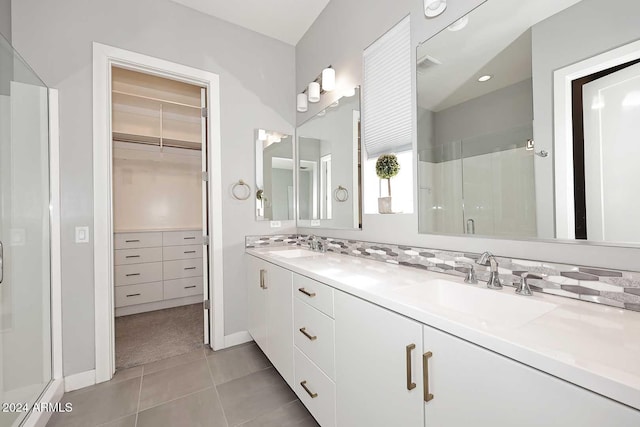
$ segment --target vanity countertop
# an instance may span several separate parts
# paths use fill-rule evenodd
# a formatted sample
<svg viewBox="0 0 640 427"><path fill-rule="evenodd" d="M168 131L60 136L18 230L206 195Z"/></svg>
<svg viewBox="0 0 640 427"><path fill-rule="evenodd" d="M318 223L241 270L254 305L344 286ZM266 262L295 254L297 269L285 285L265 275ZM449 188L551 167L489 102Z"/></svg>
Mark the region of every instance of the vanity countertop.
<svg viewBox="0 0 640 427"><path fill-rule="evenodd" d="M640 312L636 312L539 293L529 297L516 296L512 287L506 287L499 291L487 289L484 282L474 285L464 284L463 278L387 263L331 253L289 258L276 254L281 251L301 250L296 247L272 247L245 250L250 254L398 313L595 392L640 410ZM455 282L474 289L469 291L475 297L459 302L474 304L474 298L483 296L482 292L504 294L497 299L506 305L512 303L510 318L517 319L520 300L541 302L535 306L544 308L541 315L533 315L530 320L508 324L497 322L486 322L456 309L455 303L445 305L426 297L434 293L424 292L428 286L454 286L437 280ZM493 295L485 295L491 300Z"/></svg>

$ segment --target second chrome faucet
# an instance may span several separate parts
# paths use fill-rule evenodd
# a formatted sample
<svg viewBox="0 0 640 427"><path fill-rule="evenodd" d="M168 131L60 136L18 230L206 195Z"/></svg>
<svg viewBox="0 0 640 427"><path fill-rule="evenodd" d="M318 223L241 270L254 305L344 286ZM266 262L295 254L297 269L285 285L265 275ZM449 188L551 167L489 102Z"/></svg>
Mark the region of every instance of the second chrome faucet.
<svg viewBox="0 0 640 427"><path fill-rule="evenodd" d="M498 267L498 263L493 254L489 252L484 252L476 262L477 264L482 265L486 265L489 261L490 269L490 274L489 278L487 282L487 287L491 289L502 289L502 285L499 278Z"/></svg>

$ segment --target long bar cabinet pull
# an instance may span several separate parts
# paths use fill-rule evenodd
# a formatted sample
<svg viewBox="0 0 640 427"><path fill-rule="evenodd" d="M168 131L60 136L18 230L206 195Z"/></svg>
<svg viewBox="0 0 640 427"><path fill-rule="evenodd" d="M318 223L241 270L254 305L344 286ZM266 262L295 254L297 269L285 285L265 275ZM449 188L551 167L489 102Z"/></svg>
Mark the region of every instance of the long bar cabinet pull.
<svg viewBox="0 0 640 427"><path fill-rule="evenodd" d="M429 360L432 356L432 352L428 352L423 354L423 375L424 401L427 402L431 401L434 397L434 395L430 393L429 388Z"/></svg>
<svg viewBox="0 0 640 427"><path fill-rule="evenodd" d="M302 327L304 328L300 328L299 331L304 335L311 341L313 341L317 339L317 336L309 334L306 330L306 327Z"/></svg>
<svg viewBox="0 0 640 427"><path fill-rule="evenodd" d="M412 359L411 355L413 350L416 348L416 344L410 344L406 346L406 371L407 379L406 377L407 385L407 390L412 390L416 388L416 384L412 380Z"/></svg>
<svg viewBox="0 0 640 427"><path fill-rule="evenodd" d="M316 293L307 291L305 288L299 288L298 291L302 293L311 298L316 296Z"/></svg>
<svg viewBox="0 0 640 427"><path fill-rule="evenodd" d="M312 399L318 397L318 394L311 391L306 384L308 384L307 383L306 379L304 382L303 380L300 384Z"/></svg>
<svg viewBox="0 0 640 427"><path fill-rule="evenodd" d="M267 289L265 278L266 274L266 270L264 269L260 269L260 287L263 289Z"/></svg>

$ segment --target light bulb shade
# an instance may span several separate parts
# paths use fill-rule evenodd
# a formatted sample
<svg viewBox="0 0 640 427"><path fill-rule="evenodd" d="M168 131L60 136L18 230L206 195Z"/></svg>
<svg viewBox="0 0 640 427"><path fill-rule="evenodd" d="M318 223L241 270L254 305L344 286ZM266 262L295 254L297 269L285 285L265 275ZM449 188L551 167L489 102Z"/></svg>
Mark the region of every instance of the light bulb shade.
<svg viewBox="0 0 640 427"><path fill-rule="evenodd" d="M312 103L315 103L320 101L320 84L317 82L311 82L308 87L308 101Z"/></svg>
<svg viewBox="0 0 640 427"><path fill-rule="evenodd" d="M305 112L309 109L308 108L307 96L303 93L297 95L297 111L300 112Z"/></svg>
<svg viewBox="0 0 640 427"><path fill-rule="evenodd" d="M447 0L424 0L424 12L427 17L432 18L438 16L443 13L447 6Z"/></svg>
<svg viewBox="0 0 640 427"><path fill-rule="evenodd" d="M265 141L267 138L266 131L263 129L259 129L258 132L258 139L261 141Z"/></svg>
<svg viewBox="0 0 640 427"><path fill-rule="evenodd" d="M325 68L322 72L322 90L329 92L334 90L336 81L335 76L335 70L332 68Z"/></svg>
<svg viewBox="0 0 640 427"><path fill-rule="evenodd" d="M351 97L355 95L356 89L355 91L355 87L351 87L353 88L346 89L344 92L343 96L347 97Z"/></svg>

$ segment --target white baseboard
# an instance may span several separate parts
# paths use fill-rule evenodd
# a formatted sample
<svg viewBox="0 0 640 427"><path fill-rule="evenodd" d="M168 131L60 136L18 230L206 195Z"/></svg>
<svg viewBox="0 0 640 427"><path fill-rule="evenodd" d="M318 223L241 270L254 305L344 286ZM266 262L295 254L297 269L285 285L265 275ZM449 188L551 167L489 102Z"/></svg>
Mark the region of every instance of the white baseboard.
<svg viewBox="0 0 640 427"><path fill-rule="evenodd" d="M91 370L72 375L64 377L64 391L67 392L79 389L90 386L96 384L96 370Z"/></svg>
<svg viewBox="0 0 640 427"><path fill-rule="evenodd" d="M225 335L224 339L225 347L226 348L241 344L248 342L253 341L253 339L250 334L246 331L242 331L228 335Z"/></svg>
<svg viewBox="0 0 640 427"><path fill-rule="evenodd" d="M39 402L48 403L56 403L60 401L64 393L64 379L57 379L52 382L42 395ZM23 427L45 427L53 413L49 411L32 411L21 425Z"/></svg>
<svg viewBox="0 0 640 427"><path fill-rule="evenodd" d="M203 294L193 295L195 296L184 297L154 302L121 307L115 309L115 317L117 317L164 309L178 307L178 306L189 305L203 302Z"/></svg>

